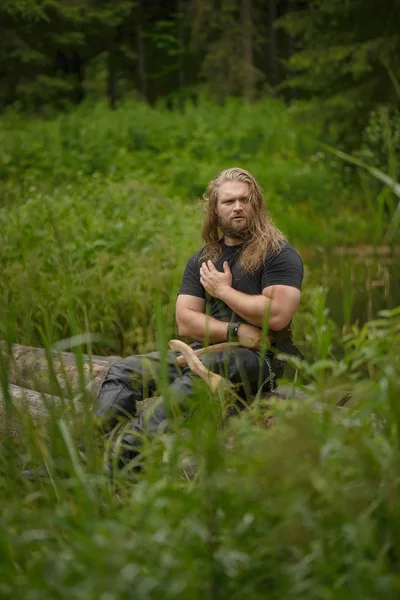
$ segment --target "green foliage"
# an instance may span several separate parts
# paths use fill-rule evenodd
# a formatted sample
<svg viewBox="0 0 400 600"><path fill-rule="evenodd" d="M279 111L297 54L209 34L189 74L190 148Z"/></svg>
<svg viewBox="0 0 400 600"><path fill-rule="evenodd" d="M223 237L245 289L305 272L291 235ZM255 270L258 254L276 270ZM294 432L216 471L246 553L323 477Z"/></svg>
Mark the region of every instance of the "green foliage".
<svg viewBox="0 0 400 600"><path fill-rule="evenodd" d="M392 108L398 100L399 88L395 75L399 70L399 0L367 1L310 0L294 1L225 0L222 4L214 0L166 0L162 3L127 0L112 2L108 0L6 0L0 7L2 46L0 50L0 111L12 105L19 110L43 115L55 110L67 110L87 99L94 100L107 97L112 110L123 99L139 94L144 100L155 103L161 99L181 105L202 93L223 103L233 96L252 100L281 93L287 101L296 100L297 107L307 103L307 112L334 144L340 142L353 149L358 145L371 113L383 105ZM315 107L310 112L310 100Z"/></svg>
<svg viewBox="0 0 400 600"><path fill-rule="evenodd" d="M132 19L135 3L131 0L120 1L116 4L107 0L102 0L95 3L88 1L79 2L54 0L43 1L11 0L1 6L2 30L6 43L0 54L1 71L5 73L0 90L0 106L5 107L13 103L25 112L43 112L50 108L66 109L75 104L79 104L85 96L84 73L91 59L105 52L113 55L113 60L118 62L118 69L113 65L113 73L117 77L129 52L124 25Z"/></svg>
<svg viewBox="0 0 400 600"><path fill-rule="evenodd" d="M327 307L330 292L337 286L337 270L323 260L327 244L368 238L371 232L351 189L344 189L336 167L310 140L310 128L299 124L276 100L250 106L230 100L223 108L203 100L196 108L188 105L183 113L132 102L111 113L100 104L49 120L29 120L11 112L0 124L1 205L0 212L0 339L45 347L51 368L51 349L55 342L86 332L86 336L73 338L82 385L83 412L66 398L59 408L49 405L49 418L33 424L25 407L18 408L10 394L8 359L0 352L0 388L5 408L0 437L0 596L34 600L81 598L85 600L197 598L286 598L290 600L392 599L398 593L400 424L397 405L400 388L400 311L386 312L360 328L352 324L357 313L353 293L359 282L350 266L340 268L349 295L329 303L342 312L347 335L342 339ZM201 217L193 202L217 170L235 164L246 166L259 178L274 216L295 245L321 244L313 276L308 268L303 302L294 323L296 339L309 360L291 360L310 399L306 402L262 402L220 427L224 412L220 402L200 385L191 404L191 417L183 429L177 406L168 433L144 441L142 474L133 474L131 464L111 479L103 473L103 463L118 459L119 433L106 440L96 435L83 383L82 350L124 354L149 350L173 337L175 296L186 260L199 246ZM23 469L45 468L45 478L24 479ZM361 276L362 300L370 304L371 285ZM335 403L351 394L351 401L340 409ZM367 216L375 229L373 206ZM274 427L265 430L264 422L273 419ZM11 419L19 424L12 435ZM357 206L361 216L351 215ZM345 226L348 213L354 218Z"/></svg>
<svg viewBox="0 0 400 600"><path fill-rule="evenodd" d="M109 445L93 438L86 445L86 460L77 448L83 431L93 429L89 415L80 418L80 429L67 424L68 411L54 412L47 425L35 426L23 411L18 415L23 427L18 438L3 433L0 465L1 525L1 594L21 598L125 599L133 596L143 599L230 597L307 599L366 598L388 600L396 596L399 584L398 565L400 558L398 500L399 493L400 435L397 405L400 377L400 364L397 350L400 342L400 314L397 309L347 336L340 361L322 359L303 368L327 375L315 378L309 389L310 401L272 404L266 413L263 404L231 420L223 430L217 426L221 415L216 399L200 388L192 403L192 416L182 432L180 419L170 423L170 431L144 444L144 472L133 476L126 470L110 481L100 470ZM334 408L331 391L338 387L353 392L351 408ZM27 480L20 475L24 467L45 465L47 477ZM319 319L321 301L308 315L311 320ZM274 426L266 430L262 425L266 416L274 416ZM10 403L10 412L19 413Z"/></svg>
<svg viewBox="0 0 400 600"><path fill-rule="evenodd" d="M319 112L323 106L325 121L334 121L336 133L348 142L355 143L367 123L371 110L382 102L393 106L397 101L395 89L390 79L390 72L398 73L399 39L399 2L384 1L378 4L372 1L362 2L357 1L341 2L337 0L311 0L306 6L298 7L284 15L277 24L294 37L297 51L288 60L289 78L282 85L300 90L302 97L316 98Z"/></svg>
<svg viewBox="0 0 400 600"><path fill-rule="evenodd" d="M267 100L250 107L242 102L231 100L221 107L204 99L195 105L187 102L184 112L169 110L161 106L154 110L145 104L131 101L111 114L103 104L83 106L69 115L62 115L51 121L27 120L12 113L1 121L1 145L0 174L3 179L34 180L39 173L52 181L74 181L82 175L101 174L120 180L126 178L128 172L170 192L197 197L216 170L238 162L245 166L249 165L266 189L267 195L283 194L297 202L308 199L312 194L317 205L326 205L326 192L337 193L340 180L337 174L325 164L323 154L316 154L316 145L310 136L312 129L298 124L279 101Z"/></svg>
<svg viewBox="0 0 400 600"><path fill-rule="evenodd" d="M331 147L324 145L326 149L345 161L364 169L378 181L384 184L387 187L378 195L378 201L384 209L389 205L387 211L391 219L382 239L384 244L392 243L394 237L399 230L400 218L400 183L379 169L375 167L362 162L359 158L350 155ZM396 158L394 155L394 149L391 145L388 150L389 165L392 167L391 170L396 170ZM397 199L397 206L394 206L389 195L389 189ZM386 136L391 140L389 131Z"/></svg>
<svg viewBox="0 0 400 600"><path fill-rule="evenodd" d="M183 270L183 263L199 243L193 211L190 206L182 205L180 212L175 211L175 201L152 196L145 186L99 182L94 179L81 189L71 186L48 197L31 186L30 197L22 206L17 204L1 214L8 222L7 231L4 223L2 244L4 261L3 265L2 296L13 311L18 312L20 324L29 314L32 324L42 324L45 312L51 311L55 334L59 338L68 336L70 329L68 311L71 301L82 328L87 318L91 331L104 332L113 339L120 339L118 351L124 352L154 343L153 331L154 327L153 314L155 298L159 295L165 307L169 309L177 284L176 275ZM37 344L40 338L37 331L33 338ZM26 342L30 334L21 332ZM171 244L171 231L176 244ZM180 232L183 225L185 229L184 237Z"/></svg>
<svg viewBox="0 0 400 600"><path fill-rule="evenodd" d="M378 107L371 113L368 125L364 131L362 137L362 144L358 154L360 159L383 170L396 180L398 178L397 167L400 161L400 112L394 108L382 105Z"/></svg>
<svg viewBox="0 0 400 600"><path fill-rule="evenodd" d="M133 101L111 112L102 104L81 107L74 112L51 120L32 120L11 112L0 123L0 174L2 181L2 207L0 211L0 263L4 276L0 281L1 312L17 315L18 338L21 343L40 345L45 313L51 309L54 340L71 336L70 310L71 302L81 330L104 334L105 340L113 340L111 349L98 344L96 352L127 353L154 347L154 323L152 316L157 295L163 304L170 332L174 330L173 304L185 262L200 246L201 213L196 209L197 199L217 170L237 164L253 172L264 188L268 206L278 226L284 230L293 244L307 247L316 243L328 245L365 239L374 224L361 213L358 220L352 209L355 193L343 187L337 169L310 139L310 127L299 125L278 101L261 102L251 106L232 100L221 107L204 100L195 107L188 103L184 113Z"/></svg>

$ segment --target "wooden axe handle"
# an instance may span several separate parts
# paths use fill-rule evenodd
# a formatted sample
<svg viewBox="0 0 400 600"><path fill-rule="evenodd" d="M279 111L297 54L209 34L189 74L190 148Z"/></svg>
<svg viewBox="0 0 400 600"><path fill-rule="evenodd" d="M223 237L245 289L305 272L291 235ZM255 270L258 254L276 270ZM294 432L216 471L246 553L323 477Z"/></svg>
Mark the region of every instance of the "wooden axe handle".
<svg viewBox="0 0 400 600"><path fill-rule="evenodd" d="M199 359L194 350L190 346L179 340L171 340L169 343L170 348L175 352L180 352L185 359L191 371L201 377L210 387L213 391L233 387L233 384L228 380L208 370L205 366Z"/></svg>
<svg viewBox="0 0 400 600"><path fill-rule="evenodd" d="M214 353L220 350L223 350L231 348L240 347L241 344L237 342L224 342L205 347L195 350L193 350L194 354L198 357L204 354ZM177 365L180 367L186 366L187 362L185 356L183 354L177 358ZM176 339L172 341L177 341Z"/></svg>
<svg viewBox="0 0 400 600"><path fill-rule="evenodd" d="M252 348L258 348L259 344L253 340L243 340L240 342L223 342L208 346L195 350L193 350L194 354L198 357L204 354L214 353L219 351L228 349L241 347ZM185 366L188 362L183 354L177 358L177 365L181 367ZM178 341L177 339L172 341Z"/></svg>

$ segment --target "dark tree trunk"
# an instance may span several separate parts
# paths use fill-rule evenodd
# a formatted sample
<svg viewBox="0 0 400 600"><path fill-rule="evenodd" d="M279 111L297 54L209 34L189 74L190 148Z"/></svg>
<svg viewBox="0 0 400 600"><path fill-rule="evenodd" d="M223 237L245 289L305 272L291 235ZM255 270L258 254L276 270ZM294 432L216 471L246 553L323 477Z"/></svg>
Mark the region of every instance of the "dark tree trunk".
<svg viewBox="0 0 400 600"><path fill-rule="evenodd" d="M276 0L269 0L268 21L269 43L269 59L271 86L276 87L278 77L277 56L277 44L276 31L274 27L274 23L276 18Z"/></svg>
<svg viewBox="0 0 400 600"><path fill-rule="evenodd" d="M295 52L295 38L288 32L286 32L285 37L285 49L284 54L286 59L290 60ZM283 16L289 12L291 8L296 8L295 2L290 2L290 0L281 0L279 7L279 17ZM286 92L285 97L289 100L296 99L296 94L295 89L291 88ZM286 71L285 73L281 74L282 79L284 79L288 76Z"/></svg>
<svg viewBox="0 0 400 600"><path fill-rule="evenodd" d="M181 92L185 85L184 57L185 44L184 37L184 10L185 12L184 0L177 0L177 5L179 24L178 36L179 42L179 88Z"/></svg>
<svg viewBox="0 0 400 600"><path fill-rule="evenodd" d="M15 74L11 74L8 76L6 75L3 80L3 84L5 91L3 95L3 99L1 103L0 109L4 108L9 105L13 103L17 98L17 93L19 81L19 77Z"/></svg>
<svg viewBox="0 0 400 600"><path fill-rule="evenodd" d="M84 71L83 66L84 66L82 58L78 54L74 53L72 59L72 70L75 75L76 79L76 83L73 94L74 102L77 104L81 103L84 99L85 95L84 86Z"/></svg>
<svg viewBox="0 0 400 600"><path fill-rule="evenodd" d="M254 98L255 84L255 76L253 60L253 31L252 8L252 0L241 0L241 17L243 36L243 51L244 73L244 86L243 95L250 103Z"/></svg>
<svg viewBox="0 0 400 600"><path fill-rule="evenodd" d="M117 81L116 72L116 67L114 57L114 55L110 50L108 58L108 66L107 89L107 94L108 98L109 106L111 110L115 110L116 108Z"/></svg>
<svg viewBox="0 0 400 600"><path fill-rule="evenodd" d="M110 110L116 110L117 94L117 83L118 61L118 49L122 33L121 28L117 28L115 32L113 31L109 44L107 67L107 93Z"/></svg>
<svg viewBox="0 0 400 600"><path fill-rule="evenodd" d="M74 52L70 55L65 54L61 49L57 53L55 62L56 70L63 76L72 82L72 89L70 95L70 100L76 104L81 103L85 97L84 84L84 62L81 56Z"/></svg>
<svg viewBox="0 0 400 600"><path fill-rule="evenodd" d="M143 99L147 101L148 99L147 81L146 74L145 53L145 49L143 35L143 15L142 4L140 0L138 0L137 4L136 13L136 30L137 52L137 65L139 84L139 88L141 92Z"/></svg>

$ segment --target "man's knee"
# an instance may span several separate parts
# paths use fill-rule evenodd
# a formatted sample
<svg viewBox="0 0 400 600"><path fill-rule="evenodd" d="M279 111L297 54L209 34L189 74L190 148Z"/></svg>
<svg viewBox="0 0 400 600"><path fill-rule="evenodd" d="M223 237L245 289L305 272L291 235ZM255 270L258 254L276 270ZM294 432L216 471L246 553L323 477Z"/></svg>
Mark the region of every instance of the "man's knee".
<svg viewBox="0 0 400 600"><path fill-rule="evenodd" d="M142 383L141 378L135 377L135 366L137 361L135 356L122 359L113 364L108 371L100 388L95 403L95 415L106 419L110 426L115 425L119 418L131 416L136 413L136 400L140 400L140 391L142 387Z"/></svg>
<svg viewBox="0 0 400 600"><path fill-rule="evenodd" d="M114 382L118 384L122 383L129 386L131 382L132 378L132 374L136 371L138 364L138 356L131 356L119 360L111 366L107 373L105 377L104 382Z"/></svg>
<svg viewBox="0 0 400 600"><path fill-rule="evenodd" d="M237 386L237 392L242 396L251 399L257 392L259 388L265 380L272 378L272 373L269 367L270 363L261 357L259 352L254 350L241 347L225 350L208 355L204 355L204 363L207 368L215 372L228 379Z"/></svg>
<svg viewBox="0 0 400 600"><path fill-rule="evenodd" d="M243 378L258 379L261 363L259 354L251 349L243 348L232 348L234 349L222 350L215 353L206 354L201 357L202 362L208 369L225 377L236 383L240 382Z"/></svg>

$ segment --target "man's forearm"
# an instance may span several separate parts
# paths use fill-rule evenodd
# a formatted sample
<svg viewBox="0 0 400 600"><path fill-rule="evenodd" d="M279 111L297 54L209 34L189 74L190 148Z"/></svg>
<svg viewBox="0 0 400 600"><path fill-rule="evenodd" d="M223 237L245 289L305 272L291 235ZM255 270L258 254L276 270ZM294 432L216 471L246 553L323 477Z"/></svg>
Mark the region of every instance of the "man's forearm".
<svg viewBox="0 0 400 600"><path fill-rule="evenodd" d="M268 316L270 322L269 325L272 326L275 310L274 312L273 300L262 295L251 295L238 291L231 287L226 287L218 297L233 310L237 314L249 323L258 327L262 328L264 323L264 319Z"/></svg>
<svg viewBox="0 0 400 600"><path fill-rule="evenodd" d="M227 322L220 321L203 313L200 313L193 310L186 310L178 321L179 334L185 337L189 337L195 341L199 341L203 343L213 343L222 342L227 340Z"/></svg>

